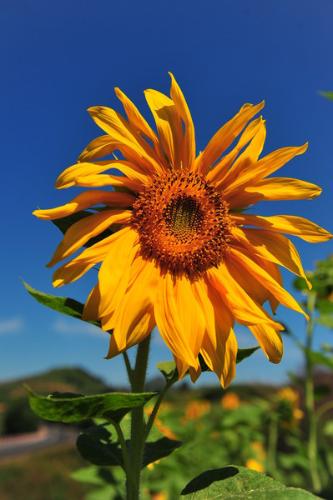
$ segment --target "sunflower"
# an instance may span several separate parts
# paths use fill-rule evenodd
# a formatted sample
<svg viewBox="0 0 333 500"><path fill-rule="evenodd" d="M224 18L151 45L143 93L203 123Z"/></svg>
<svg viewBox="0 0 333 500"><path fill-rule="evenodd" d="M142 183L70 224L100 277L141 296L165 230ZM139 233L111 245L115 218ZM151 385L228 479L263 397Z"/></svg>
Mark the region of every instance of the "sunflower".
<svg viewBox="0 0 333 500"><path fill-rule="evenodd" d="M200 374L200 357L217 374L223 386L228 386L235 373L237 346L233 325L237 322L248 327L270 361L276 363L280 361L283 349L280 333L282 327L263 306L267 301L274 313L279 303L303 314L300 304L283 288L279 269L280 265L307 280L295 245L283 233L293 235L309 242L322 242L332 237L325 229L302 217L287 215L263 216L248 214L245 209L262 200L310 199L320 195L321 189L314 184L295 179L269 176L294 157L306 152L307 144L297 147L285 147L260 158L266 135L265 122L262 117L255 118L265 104L245 104L238 113L218 130L201 153L196 155L195 132L190 112L182 92L172 74L170 97L150 88L144 93L156 124L155 132L130 99L117 87L115 92L124 109L126 117L108 107L96 106L88 110L94 121L105 132L86 147L75 164L66 169L57 179L56 187L60 189L75 186L94 189L84 191L67 204L53 209L33 211L40 219L53 220L85 211L85 215L70 226L48 265L53 266L89 243L87 248L56 270L53 281L55 288L75 281L99 263L98 281L85 303L84 316L86 320L99 320L104 331L113 331L107 357L112 357L145 339L156 326L175 359L180 378L189 370L194 381Z"/></svg>

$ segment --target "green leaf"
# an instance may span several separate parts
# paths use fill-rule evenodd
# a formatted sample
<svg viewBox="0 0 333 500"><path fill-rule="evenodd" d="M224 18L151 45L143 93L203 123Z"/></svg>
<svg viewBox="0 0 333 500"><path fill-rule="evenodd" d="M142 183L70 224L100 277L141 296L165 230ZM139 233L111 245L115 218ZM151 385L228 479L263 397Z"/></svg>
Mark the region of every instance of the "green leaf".
<svg viewBox="0 0 333 500"><path fill-rule="evenodd" d="M171 454L175 449L179 448L182 444L182 442L164 437L153 442L147 442L145 445L143 461L143 467L158 460Z"/></svg>
<svg viewBox="0 0 333 500"><path fill-rule="evenodd" d="M250 356L259 349L259 346L257 346L250 348L238 349L236 363L239 363Z"/></svg>
<svg viewBox="0 0 333 500"><path fill-rule="evenodd" d="M122 455L121 450L118 443L111 443L111 435L104 427L93 427L79 435L76 443L78 451L84 459L96 465L103 466L123 466Z"/></svg>
<svg viewBox="0 0 333 500"><path fill-rule="evenodd" d="M328 420L330 421L325 422L323 430L324 435L328 436L329 437L333 437L333 420Z"/></svg>
<svg viewBox="0 0 333 500"><path fill-rule="evenodd" d="M119 422L132 408L141 407L157 394L155 393L110 393L94 395L69 395L65 396L60 394L46 396L48 397L38 395L29 390L29 400L31 409L40 417L46 420L65 423L76 423L93 418L107 418Z"/></svg>
<svg viewBox="0 0 333 500"><path fill-rule="evenodd" d="M333 313L333 301L328 299L319 299L318 301L317 299L316 307L319 312L319 313L324 314L329 313Z"/></svg>
<svg viewBox="0 0 333 500"><path fill-rule="evenodd" d="M159 362L156 366L168 382L169 381L175 381L178 379L178 375L175 361L166 361L164 362ZM250 356L259 349L259 345L251 348L238 349L236 363L239 363ZM201 371L211 371L201 357L200 359Z"/></svg>
<svg viewBox="0 0 333 500"><path fill-rule="evenodd" d="M84 305L74 299L51 295L52 294L47 294L31 287L29 284L23 281L23 285L31 296L36 300L43 305L63 314L82 320L82 316ZM96 325L94 326L99 326L99 323L92 321L87 322Z"/></svg>
<svg viewBox="0 0 333 500"><path fill-rule="evenodd" d="M322 365L327 367L331 369L333 369L333 357L318 351L310 351L310 358L313 364Z"/></svg>
<svg viewBox="0 0 333 500"><path fill-rule="evenodd" d="M92 465L90 466L81 468L71 473L70 477L75 480L79 482L90 484L99 485L105 485L105 483L113 484L114 480L110 470L102 467L97 467Z"/></svg>
<svg viewBox="0 0 333 500"><path fill-rule="evenodd" d="M333 91L320 91L319 94L326 98L330 100L333 100Z"/></svg>
<svg viewBox="0 0 333 500"><path fill-rule="evenodd" d="M317 323L328 328L333 328L333 314L322 314L316 319Z"/></svg>
<svg viewBox="0 0 333 500"><path fill-rule="evenodd" d="M295 288L300 291L305 293L309 291L308 287L304 278L300 277L298 277L294 279L293 284L294 288ZM311 281L310 278L311 277L307 274L308 279Z"/></svg>
<svg viewBox="0 0 333 500"><path fill-rule="evenodd" d="M167 361L163 362L159 362L156 366L158 369L160 371L167 381L175 381L178 379L178 375L176 367L176 363L173 361Z"/></svg>
<svg viewBox="0 0 333 500"><path fill-rule="evenodd" d="M288 488L281 483L265 475L243 467L231 465L223 468L206 471L195 478L184 488L181 494L188 497L188 499L203 500L210 498L228 500L290 500L303 500L319 498L304 490L296 488Z"/></svg>
<svg viewBox="0 0 333 500"><path fill-rule="evenodd" d="M105 486L104 488L100 488L86 494L84 498L86 499L84 500L103 500L107 499L112 500L122 500L124 497L117 492L115 488L116 487L109 485L111 486Z"/></svg>

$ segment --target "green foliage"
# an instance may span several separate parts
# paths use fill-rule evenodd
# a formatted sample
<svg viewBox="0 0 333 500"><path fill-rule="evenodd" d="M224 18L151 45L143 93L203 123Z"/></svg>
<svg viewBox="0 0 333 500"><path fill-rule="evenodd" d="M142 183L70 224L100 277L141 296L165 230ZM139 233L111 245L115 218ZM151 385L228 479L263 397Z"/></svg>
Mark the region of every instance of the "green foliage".
<svg viewBox="0 0 333 500"><path fill-rule="evenodd" d="M144 452L143 463L143 467L169 455L183 444L180 441L172 440L166 437L164 437L154 441L148 441L145 446Z"/></svg>
<svg viewBox="0 0 333 500"><path fill-rule="evenodd" d="M121 451L119 444L111 442L111 434L107 428L102 426L95 426L81 433L77 440L77 448L82 457L93 464L101 466L123 466L123 463Z"/></svg>
<svg viewBox="0 0 333 500"><path fill-rule="evenodd" d="M321 325L331 329L333 329L333 314L323 314L322 316L321 314L317 320L317 323L321 324Z"/></svg>
<svg viewBox="0 0 333 500"><path fill-rule="evenodd" d="M19 399L12 401L9 405L5 413L3 423L3 434L7 435L14 434L26 433L36 431L38 427L39 420L30 410L28 402L25 398L19 398Z"/></svg>
<svg viewBox="0 0 333 500"><path fill-rule="evenodd" d="M42 292L33 288L27 283L23 281L24 286L30 295L37 301L45 306L63 314L69 316L82 320L83 304L73 299L64 297L56 296ZM97 326L100 324L92 321L91 323Z"/></svg>
<svg viewBox="0 0 333 500"><path fill-rule="evenodd" d="M238 349L236 362L237 364L239 363L250 356L259 349L259 346L257 346L250 348Z"/></svg>
<svg viewBox="0 0 333 500"><path fill-rule="evenodd" d="M324 366L328 368L333 369L333 357L318 351L310 351L308 354L313 364L320 365Z"/></svg>
<svg viewBox="0 0 333 500"><path fill-rule="evenodd" d="M281 483L260 473L238 466L228 466L223 468L207 471L201 474L191 481L181 493L190 500L195 500L212 498L228 500L239 498L253 500L278 500L285 499L302 500L319 498L299 488L288 488Z"/></svg>
<svg viewBox="0 0 333 500"><path fill-rule="evenodd" d="M114 481L114 479L110 468L100 467L96 467L92 464L91 466L83 467L73 472L71 475L72 478L79 482L96 485L105 485L105 483L110 483L111 485Z"/></svg>
<svg viewBox="0 0 333 500"><path fill-rule="evenodd" d="M118 422L133 408L141 407L153 397L156 393L111 393L95 395L65 394L52 394L46 397L37 395L30 391L29 400L31 409L40 417L44 419L56 422L69 423L76 423L93 418L107 418Z"/></svg>
<svg viewBox="0 0 333 500"><path fill-rule="evenodd" d="M330 100L333 100L333 92L331 91L322 91L318 92L324 97Z"/></svg>

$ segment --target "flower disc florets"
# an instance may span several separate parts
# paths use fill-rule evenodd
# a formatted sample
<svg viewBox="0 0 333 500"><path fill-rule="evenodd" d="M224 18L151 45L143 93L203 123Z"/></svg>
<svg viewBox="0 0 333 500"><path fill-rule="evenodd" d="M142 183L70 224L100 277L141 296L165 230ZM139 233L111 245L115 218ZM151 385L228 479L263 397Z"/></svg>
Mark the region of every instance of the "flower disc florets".
<svg viewBox="0 0 333 500"><path fill-rule="evenodd" d="M208 184L204 178L196 173L176 171L163 176L155 176L150 186L141 192L133 207L132 225L139 234L142 256L147 259L155 261L162 271L172 273L175 277L184 275L192 279L199 277L204 271L213 266L217 266L222 260L226 250L230 235L231 221L228 212L228 204L223 199L221 193Z"/></svg>

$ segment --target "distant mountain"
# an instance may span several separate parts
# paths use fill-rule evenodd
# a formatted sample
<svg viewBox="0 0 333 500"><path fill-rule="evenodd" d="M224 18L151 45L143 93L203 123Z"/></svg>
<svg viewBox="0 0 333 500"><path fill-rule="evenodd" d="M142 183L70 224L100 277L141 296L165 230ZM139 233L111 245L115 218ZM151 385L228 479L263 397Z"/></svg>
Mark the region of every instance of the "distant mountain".
<svg viewBox="0 0 333 500"><path fill-rule="evenodd" d="M33 376L25 377L4 383L0 383L0 402L5 403L18 398L23 397L27 394L22 384L28 385L33 390L42 394L47 394L51 392L74 392L88 394L108 392L116 389L108 386L98 377L79 367L64 367L50 370Z"/></svg>

